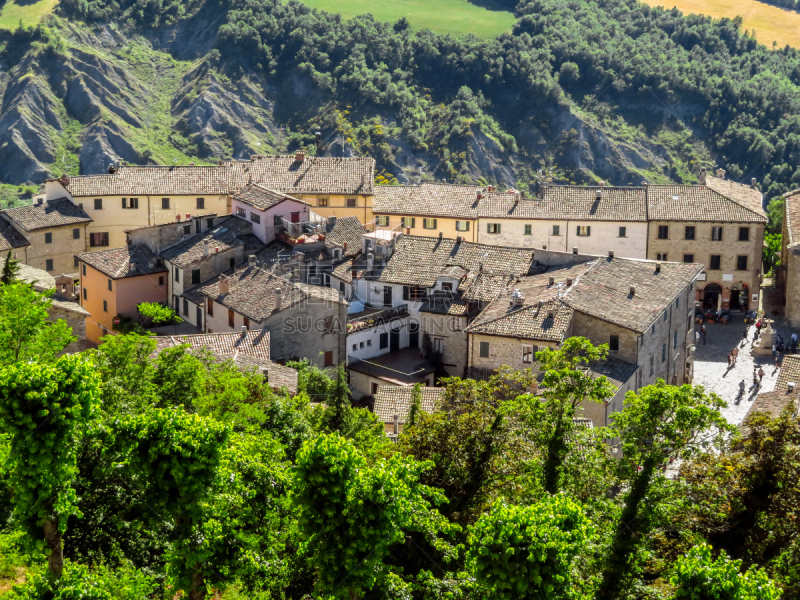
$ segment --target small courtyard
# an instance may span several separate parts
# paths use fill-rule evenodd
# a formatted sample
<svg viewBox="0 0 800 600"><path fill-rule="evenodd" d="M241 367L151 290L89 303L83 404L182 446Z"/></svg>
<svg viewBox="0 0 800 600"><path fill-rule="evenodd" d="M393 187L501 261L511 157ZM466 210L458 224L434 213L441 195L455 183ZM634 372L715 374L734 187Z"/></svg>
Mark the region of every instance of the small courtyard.
<svg viewBox="0 0 800 600"><path fill-rule="evenodd" d="M703 386L708 391L716 393L728 403L728 407L722 413L732 425L740 425L758 393L774 390L778 375L772 355L755 355L751 353L755 328L754 324L745 325L743 314L734 314L729 324L705 323L707 339L697 341L694 365L694 384ZM793 331L781 317L769 317L774 319L773 327L787 342ZM753 374L754 368L761 366L765 373L760 390L754 387ZM727 359L728 355L734 347L739 347L739 354L735 366L729 369ZM740 383L743 379L745 383L745 395L739 399ZM747 327L747 342L743 348L741 344L745 328ZM700 325L695 326L699 331Z"/></svg>

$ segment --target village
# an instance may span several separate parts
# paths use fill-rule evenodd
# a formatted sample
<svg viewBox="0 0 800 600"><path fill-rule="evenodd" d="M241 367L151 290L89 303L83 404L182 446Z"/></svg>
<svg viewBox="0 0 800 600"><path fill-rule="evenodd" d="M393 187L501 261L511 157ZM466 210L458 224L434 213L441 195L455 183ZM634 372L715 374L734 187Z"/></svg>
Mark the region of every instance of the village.
<svg viewBox="0 0 800 600"><path fill-rule="evenodd" d="M536 371L536 353L578 335L609 347L608 358L589 365L593 374L606 376L617 392L606 402L583 405L581 418L595 428L607 425L628 394L661 379L672 385L700 383L729 402L724 416L735 425L752 409L778 413L797 393L800 357L792 354L792 335L800 326L800 191L786 194L781 266L766 284L761 265L767 216L755 180L749 186L726 179L726 171L700 172L697 185L545 185L531 198L514 189L440 183L376 185L374 159L318 157L299 151L289 156L260 156L213 165L138 166L119 163L110 165L107 174L49 179L32 204L0 211L0 252L24 264L21 276L41 289L55 289L52 317L66 319L79 339L67 351L93 348L125 327L143 321L137 307L144 303L163 303L178 317L170 324L151 328L161 349L184 343L263 374L273 389L297 392L297 373L285 363L303 358L325 370L345 365L353 401L374 411L391 438L402 431L415 385L423 385L423 407L430 409L441 395L440 378L451 376L486 379L503 366Z"/></svg>

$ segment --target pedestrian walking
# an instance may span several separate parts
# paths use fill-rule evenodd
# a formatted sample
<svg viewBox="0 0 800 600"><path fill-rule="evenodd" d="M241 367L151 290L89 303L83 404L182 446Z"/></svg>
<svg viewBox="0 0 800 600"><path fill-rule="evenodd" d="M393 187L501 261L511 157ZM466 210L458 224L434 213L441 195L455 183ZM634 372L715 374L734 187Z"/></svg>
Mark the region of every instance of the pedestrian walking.
<svg viewBox="0 0 800 600"><path fill-rule="evenodd" d="M759 384L760 384L765 374L765 373L762 367L759 367L758 374L758 378Z"/></svg>
<svg viewBox="0 0 800 600"><path fill-rule="evenodd" d="M700 331L696 331L696 342L699 344L701 336L701 335Z"/></svg>
<svg viewBox="0 0 800 600"><path fill-rule="evenodd" d="M740 395L744 395L746 385L744 379L742 379L739 385Z"/></svg>
<svg viewBox="0 0 800 600"><path fill-rule="evenodd" d="M728 368L730 369L732 365L732 353L729 353L727 357L728 364Z"/></svg>

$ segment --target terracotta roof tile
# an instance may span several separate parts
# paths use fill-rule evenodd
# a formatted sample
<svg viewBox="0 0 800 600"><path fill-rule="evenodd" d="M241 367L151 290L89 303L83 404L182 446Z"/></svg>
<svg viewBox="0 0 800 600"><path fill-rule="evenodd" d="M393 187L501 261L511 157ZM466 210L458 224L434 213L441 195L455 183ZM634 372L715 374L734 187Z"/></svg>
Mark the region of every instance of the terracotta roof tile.
<svg viewBox="0 0 800 600"><path fill-rule="evenodd" d="M0 252L6 252L9 250L22 247L29 246L29 242L4 218L0 217Z"/></svg>
<svg viewBox="0 0 800 600"><path fill-rule="evenodd" d="M431 295L423 301L419 309L420 312L453 316L468 316L470 312L470 301L458 296L453 297L438 295Z"/></svg>
<svg viewBox="0 0 800 600"><path fill-rule="evenodd" d="M541 341L562 342L570 328L573 312L572 308L557 298L539 304L535 299L527 299L523 305L513 304L510 296L502 296L491 303L467 329L471 333Z"/></svg>
<svg viewBox="0 0 800 600"><path fill-rule="evenodd" d="M646 197L644 188L565 186L547 186L542 189L542 197L534 199L520 199L517 203L513 199L490 196L480 205L479 215L484 218L499 218L581 220L647 222L647 212Z"/></svg>
<svg viewBox="0 0 800 600"><path fill-rule="evenodd" d="M239 332L208 333L170 336L159 336L155 338L157 345L157 352L172 347L187 345L192 349L207 348L214 354L223 355L231 355L239 353L264 361L270 361L270 331L263 329L247 331L245 335Z"/></svg>
<svg viewBox="0 0 800 600"><path fill-rule="evenodd" d="M353 259L351 258L343 261L333 267L331 275L347 283L352 283L352 277Z"/></svg>
<svg viewBox="0 0 800 600"><path fill-rule="evenodd" d="M147 246L137 245L105 250L77 255L78 260L98 270L113 279L120 279L128 277L147 275L156 273L167 272L166 267L157 264L156 256Z"/></svg>
<svg viewBox="0 0 800 600"><path fill-rule="evenodd" d="M366 231L364 227L357 217L338 217L332 227L330 221L326 229L326 236L325 243L326 247L331 248L334 246L342 246L346 243L347 247L343 254L344 257L353 257L362 251L362 236Z"/></svg>
<svg viewBox="0 0 800 600"><path fill-rule="evenodd" d="M647 185L648 213L651 221L695 221L718 222L747 222L766 223L766 218L763 209L758 209L747 202L730 198L707 186Z"/></svg>
<svg viewBox="0 0 800 600"><path fill-rule="evenodd" d="M213 229L191 236L161 252L162 257L181 268L183 268L201 261L205 258L212 258L216 252L224 252L233 248L242 247L246 253L249 250L258 251L265 247L252 233L252 226L250 222L235 216L232 216L219 221ZM203 256L206 242L208 242L209 252L208 257Z"/></svg>
<svg viewBox="0 0 800 600"><path fill-rule="evenodd" d="M423 216L477 219L478 194L482 192L482 188L478 186L424 183L420 185L387 186L383 185L375 186L375 194L373 202L373 213L380 214L416 215Z"/></svg>
<svg viewBox="0 0 800 600"><path fill-rule="evenodd" d="M275 191L268 188L261 184L256 183L247 186L234 194L233 198L238 201L263 211L276 205L286 200L290 200L304 204L309 204L287 194Z"/></svg>
<svg viewBox="0 0 800 600"><path fill-rule="evenodd" d="M795 389L800 393L800 355L785 355L782 360L781 366L775 388L776 391L783 392L788 391L788 382L793 382L796 384Z"/></svg>
<svg viewBox="0 0 800 600"><path fill-rule="evenodd" d="M413 386L403 386L381 385L374 397L374 413L383 423L394 423L394 415L397 415L399 424L404 424L410 408ZM422 397L421 406L424 412L433 412L438 404L440 404L445 390L441 388L421 386L421 393Z"/></svg>
<svg viewBox="0 0 800 600"><path fill-rule="evenodd" d="M787 231L788 239L783 242L788 245L800 242L800 189L796 191L785 196L785 224Z"/></svg>
<svg viewBox="0 0 800 600"><path fill-rule="evenodd" d="M34 231L40 229L78 224L91 222L92 220L82 208L65 198L45 202L7 209L1 213L7 218L15 222L26 231Z"/></svg>
<svg viewBox="0 0 800 600"><path fill-rule="evenodd" d="M705 186L760 215L766 217L765 211L763 207L763 196L760 190L748 185L738 183L731 180L715 177L710 175L706 175L705 180Z"/></svg>
<svg viewBox="0 0 800 600"><path fill-rule="evenodd" d="M177 165L173 166L120 166L115 174L83 176L70 178L67 189L73 197L87 197L113 195L120 196L133 196L162 195L166 196L183 195L224 195L228 193L228 179L231 168L224 166L206 166Z"/></svg>
<svg viewBox="0 0 800 600"><path fill-rule="evenodd" d="M307 157L302 161L296 161L294 155L269 155L255 157L250 161L226 163L231 169L229 184L231 190L238 190L252 183L259 183L270 189L291 194L320 194L371 195L373 191L375 160L370 158Z"/></svg>

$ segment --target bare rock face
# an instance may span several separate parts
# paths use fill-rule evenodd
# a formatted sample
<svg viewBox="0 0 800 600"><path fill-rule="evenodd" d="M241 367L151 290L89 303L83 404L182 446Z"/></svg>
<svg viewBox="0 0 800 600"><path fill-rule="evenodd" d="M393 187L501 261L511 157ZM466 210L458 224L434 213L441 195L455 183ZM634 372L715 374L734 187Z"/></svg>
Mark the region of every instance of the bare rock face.
<svg viewBox="0 0 800 600"><path fill-rule="evenodd" d="M119 159L134 163L142 162L140 155L126 138L126 132L114 122L106 123L96 122L84 132L80 154L80 173L85 174L98 174L106 172L109 165Z"/></svg>

